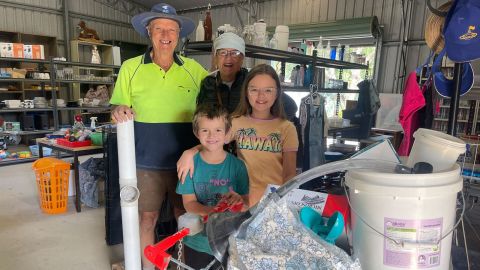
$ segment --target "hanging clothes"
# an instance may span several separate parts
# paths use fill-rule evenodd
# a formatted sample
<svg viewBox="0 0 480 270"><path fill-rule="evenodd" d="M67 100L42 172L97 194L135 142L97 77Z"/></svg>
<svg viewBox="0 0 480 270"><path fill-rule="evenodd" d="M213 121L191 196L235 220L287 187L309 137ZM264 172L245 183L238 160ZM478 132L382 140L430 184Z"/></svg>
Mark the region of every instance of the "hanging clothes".
<svg viewBox="0 0 480 270"><path fill-rule="evenodd" d="M408 76L405 86L403 95L402 106L399 113L399 121L402 126L404 132L404 136L400 146L397 153L401 156L408 156L414 141L413 137L413 133L419 128L420 124L419 114L418 111L425 106L425 99L421 90L417 82L416 72L411 72Z"/></svg>
<svg viewBox="0 0 480 270"><path fill-rule="evenodd" d="M301 100L300 109L300 120L303 145L303 165L302 167L303 171L307 170L325 163L325 140L326 134L324 130L325 126L325 108L324 103L325 101L323 97L317 93L313 93Z"/></svg>
<svg viewBox="0 0 480 270"><path fill-rule="evenodd" d="M423 95L425 99L425 106L421 109L419 110L420 128L432 129L434 116L434 97L435 91L434 93L431 77L429 77L427 81L423 84L422 89Z"/></svg>

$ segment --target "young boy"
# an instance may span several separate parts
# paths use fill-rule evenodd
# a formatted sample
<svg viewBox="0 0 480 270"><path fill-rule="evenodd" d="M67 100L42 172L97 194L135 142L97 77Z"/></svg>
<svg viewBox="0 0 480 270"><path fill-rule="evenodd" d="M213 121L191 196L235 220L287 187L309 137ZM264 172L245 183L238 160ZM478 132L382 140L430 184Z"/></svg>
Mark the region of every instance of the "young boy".
<svg viewBox="0 0 480 270"><path fill-rule="evenodd" d="M229 133L231 126L231 119L226 108L217 105L205 104L198 107L195 113L193 121L193 129L194 133L202 145L201 149L194 157L194 163L195 169L193 177L187 176L184 183L179 182L176 189L177 193L182 195L183 203L187 212L207 216L222 199L230 205L243 203L244 209L248 209L248 203L249 183L247 170L243 162L224 150L223 146L229 138ZM214 259L205 231L184 238L185 247L184 251L186 264L193 268L198 269L206 267Z"/></svg>

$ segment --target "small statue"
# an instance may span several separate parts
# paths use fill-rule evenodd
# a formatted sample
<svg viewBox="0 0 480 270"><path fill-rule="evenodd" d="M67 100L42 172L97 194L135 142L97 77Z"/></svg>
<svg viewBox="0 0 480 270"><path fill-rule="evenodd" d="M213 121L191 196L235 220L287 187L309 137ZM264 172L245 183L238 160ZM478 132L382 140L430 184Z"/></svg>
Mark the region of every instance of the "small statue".
<svg viewBox="0 0 480 270"><path fill-rule="evenodd" d="M80 40L95 42L99 43L103 43L103 40L100 40L96 30L87 27L85 22L84 21L80 21L78 24L77 28L81 30L80 31L78 38Z"/></svg>
<svg viewBox="0 0 480 270"><path fill-rule="evenodd" d="M92 45L92 54L91 63L94 64L101 64L101 60L99 52L96 45Z"/></svg>
<svg viewBox="0 0 480 270"><path fill-rule="evenodd" d="M74 120L75 120L72 129L73 134L77 133L84 130L85 128L81 115L75 115Z"/></svg>

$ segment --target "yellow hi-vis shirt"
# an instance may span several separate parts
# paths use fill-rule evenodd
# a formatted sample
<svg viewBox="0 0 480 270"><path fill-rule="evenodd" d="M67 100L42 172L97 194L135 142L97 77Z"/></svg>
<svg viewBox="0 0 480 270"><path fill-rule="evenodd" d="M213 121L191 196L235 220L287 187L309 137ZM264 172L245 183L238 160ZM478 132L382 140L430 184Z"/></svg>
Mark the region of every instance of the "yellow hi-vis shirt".
<svg viewBox="0 0 480 270"><path fill-rule="evenodd" d="M182 152L198 143L193 133L191 123L196 106L196 100L203 78L207 76L207 71L199 64L195 60L182 57L174 56L175 61L167 72L153 62L150 56L150 50L143 55L127 60L122 64L110 103L116 105L126 105L132 107L135 113L134 127L135 131L135 147L137 167L147 169L157 169L170 170L176 168L176 163Z"/></svg>

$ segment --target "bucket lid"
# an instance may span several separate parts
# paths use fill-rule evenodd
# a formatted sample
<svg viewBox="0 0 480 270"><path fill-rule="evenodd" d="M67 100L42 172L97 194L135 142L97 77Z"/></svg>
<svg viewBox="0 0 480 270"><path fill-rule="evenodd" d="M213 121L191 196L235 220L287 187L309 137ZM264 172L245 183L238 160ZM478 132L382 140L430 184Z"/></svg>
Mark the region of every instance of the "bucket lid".
<svg viewBox="0 0 480 270"><path fill-rule="evenodd" d="M437 143L449 146L449 147L462 148L465 152L466 145L464 141L460 139L442 132L437 131L429 129L419 128L413 135L415 139L422 137L427 140L436 142Z"/></svg>

